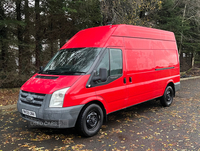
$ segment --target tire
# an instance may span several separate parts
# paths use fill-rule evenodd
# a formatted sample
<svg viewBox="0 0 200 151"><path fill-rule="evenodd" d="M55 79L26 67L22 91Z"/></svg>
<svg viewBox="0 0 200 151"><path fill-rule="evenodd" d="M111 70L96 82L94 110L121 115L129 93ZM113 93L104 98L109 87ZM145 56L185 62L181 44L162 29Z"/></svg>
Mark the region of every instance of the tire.
<svg viewBox="0 0 200 151"><path fill-rule="evenodd" d="M83 136L90 137L95 135L100 129L103 123L103 112L100 106L96 104L91 104L85 108L81 113L77 122L77 128L81 135Z"/></svg>
<svg viewBox="0 0 200 151"><path fill-rule="evenodd" d="M162 106L167 107L168 107L172 104L173 100L174 92L172 87L171 86L167 86L163 95L160 99L160 102Z"/></svg>

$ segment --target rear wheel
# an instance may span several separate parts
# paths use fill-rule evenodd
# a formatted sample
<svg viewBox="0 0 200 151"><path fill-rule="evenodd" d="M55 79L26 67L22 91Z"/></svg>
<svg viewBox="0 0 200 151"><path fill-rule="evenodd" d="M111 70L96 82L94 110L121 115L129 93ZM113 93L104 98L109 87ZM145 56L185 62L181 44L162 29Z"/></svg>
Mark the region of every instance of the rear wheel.
<svg viewBox="0 0 200 151"><path fill-rule="evenodd" d="M101 107L96 104L92 104L88 106L87 106L81 114L80 114L77 125L78 130L81 134L82 135L88 137L90 137L96 134L100 129L103 123L103 112L101 108Z"/></svg>
<svg viewBox="0 0 200 151"><path fill-rule="evenodd" d="M161 98L160 101L162 105L162 106L167 107L168 107L172 104L173 100L174 92L172 87L171 86L167 86L165 90L164 94Z"/></svg>

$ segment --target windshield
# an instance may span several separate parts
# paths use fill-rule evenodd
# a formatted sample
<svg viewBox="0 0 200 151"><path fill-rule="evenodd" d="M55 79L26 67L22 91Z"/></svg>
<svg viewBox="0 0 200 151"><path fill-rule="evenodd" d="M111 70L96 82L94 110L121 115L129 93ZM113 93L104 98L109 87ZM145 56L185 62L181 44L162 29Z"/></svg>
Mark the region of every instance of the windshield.
<svg viewBox="0 0 200 151"><path fill-rule="evenodd" d="M102 49L100 48L74 48L70 49L64 49L57 52L56 54L50 61L41 73L45 74L64 75L78 75L86 73L89 70L100 51Z"/></svg>

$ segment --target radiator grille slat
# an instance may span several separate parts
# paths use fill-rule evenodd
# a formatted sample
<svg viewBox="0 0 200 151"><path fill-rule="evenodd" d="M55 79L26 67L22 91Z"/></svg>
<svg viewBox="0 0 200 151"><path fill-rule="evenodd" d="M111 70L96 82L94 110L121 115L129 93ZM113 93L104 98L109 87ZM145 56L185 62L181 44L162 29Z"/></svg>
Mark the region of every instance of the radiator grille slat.
<svg viewBox="0 0 200 151"><path fill-rule="evenodd" d="M20 98L21 102L23 102L23 103L35 106L39 106L39 108L42 104L45 96L45 94L34 93L25 91L21 91Z"/></svg>

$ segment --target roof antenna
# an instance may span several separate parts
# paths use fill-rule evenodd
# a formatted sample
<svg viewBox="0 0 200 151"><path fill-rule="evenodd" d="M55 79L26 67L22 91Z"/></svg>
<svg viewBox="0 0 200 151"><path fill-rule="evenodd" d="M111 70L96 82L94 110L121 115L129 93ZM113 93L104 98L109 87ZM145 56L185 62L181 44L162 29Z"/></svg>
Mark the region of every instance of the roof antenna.
<svg viewBox="0 0 200 151"><path fill-rule="evenodd" d="M111 22L107 22L106 26L107 25L110 25L110 29L112 27L112 23Z"/></svg>

